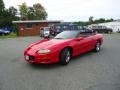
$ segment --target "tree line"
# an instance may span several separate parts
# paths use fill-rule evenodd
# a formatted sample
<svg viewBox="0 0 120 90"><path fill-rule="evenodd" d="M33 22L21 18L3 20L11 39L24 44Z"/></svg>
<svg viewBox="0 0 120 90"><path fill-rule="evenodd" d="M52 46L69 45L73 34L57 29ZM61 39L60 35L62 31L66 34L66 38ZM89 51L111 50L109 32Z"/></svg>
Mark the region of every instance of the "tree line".
<svg viewBox="0 0 120 90"><path fill-rule="evenodd" d="M102 18L96 19L94 21L94 17L92 16L90 16L88 20L89 21L81 21L75 22L73 23L77 24L81 26L87 26L93 24L97 24L102 23L111 22L115 20L111 18L109 19Z"/></svg>
<svg viewBox="0 0 120 90"><path fill-rule="evenodd" d="M27 4L25 3L23 3L17 7L19 7L19 10L18 10L13 6L8 7L10 8L5 8L5 4L4 4L3 0L0 0L0 27L9 27L13 26L12 21L19 20L45 20L46 19L48 15L44 7L39 3L33 4L33 6L27 6Z"/></svg>

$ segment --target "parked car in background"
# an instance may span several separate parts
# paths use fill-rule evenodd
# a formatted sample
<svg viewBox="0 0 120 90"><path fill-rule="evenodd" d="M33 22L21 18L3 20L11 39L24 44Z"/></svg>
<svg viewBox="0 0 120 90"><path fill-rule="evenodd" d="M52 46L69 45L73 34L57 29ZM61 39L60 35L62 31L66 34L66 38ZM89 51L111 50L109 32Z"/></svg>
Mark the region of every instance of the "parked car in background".
<svg viewBox="0 0 120 90"><path fill-rule="evenodd" d="M50 27L45 27L41 29L40 32L40 36L45 38L49 38L50 36Z"/></svg>
<svg viewBox="0 0 120 90"><path fill-rule="evenodd" d="M5 35L5 36L10 34L10 31L2 29L0 29L0 35Z"/></svg>
<svg viewBox="0 0 120 90"><path fill-rule="evenodd" d="M60 33L67 30L79 30L83 29L82 26L80 26L76 24L73 24L69 23L71 24L63 23L59 23L61 24L56 24L51 26L50 29L50 34L54 36L55 36Z"/></svg>
<svg viewBox="0 0 120 90"><path fill-rule="evenodd" d="M114 31L112 29L105 26L96 25L91 27L90 27L94 32L101 33L108 33L110 34Z"/></svg>
<svg viewBox="0 0 120 90"><path fill-rule="evenodd" d="M94 50L94 51L99 52L103 41L103 35L101 34L97 34L95 33L91 30L67 30L69 31L64 31L59 34L52 39L45 39L30 45L25 49L24 54L25 60L30 63L37 63L46 64L55 63L59 63L63 65L64 65L68 64L72 57L79 55L86 52Z"/></svg>
<svg viewBox="0 0 120 90"><path fill-rule="evenodd" d="M49 38L50 36L50 27L44 27L43 34L43 35L45 38Z"/></svg>

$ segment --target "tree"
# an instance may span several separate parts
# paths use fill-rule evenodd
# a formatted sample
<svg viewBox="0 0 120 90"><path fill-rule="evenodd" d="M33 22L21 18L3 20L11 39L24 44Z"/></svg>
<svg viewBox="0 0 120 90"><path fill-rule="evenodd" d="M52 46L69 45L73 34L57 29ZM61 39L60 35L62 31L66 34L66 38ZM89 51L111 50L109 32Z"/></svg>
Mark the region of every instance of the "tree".
<svg viewBox="0 0 120 90"><path fill-rule="evenodd" d="M3 18L7 15L6 14L5 8L3 0L0 0L0 27L3 27L4 21L5 23L5 18Z"/></svg>
<svg viewBox="0 0 120 90"><path fill-rule="evenodd" d="M41 4L37 3L33 5L34 13L34 19L37 20L45 20L47 17L47 11L46 13L45 9Z"/></svg>
<svg viewBox="0 0 120 90"><path fill-rule="evenodd" d="M23 5L19 5L19 9L21 17L22 21L23 20L27 19L28 7L25 2L23 3L21 4Z"/></svg>
<svg viewBox="0 0 120 90"><path fill-rule="evenodd" d="M11 26L9 27L13 26L12 22L13 20L17 20L20 19L16 16L17 12L17 9L13 8L15 7L11 7L7 9L5 9L2 11L1 12L3 13L0 13L0 27L8 27Z"/></svg>
<svg viewBox="0 0 120 90"><path fill-rule="evenodd" d="M34 20L34 12L35 14L33 7L29 7L28 9L28 13L27 16L29 20Z"/></svg>
<svg viewBox="0 0 120 90"><path fill-rule="evenodd" d="M115 20L111 18L112 19L107 19L106 22L111 22Z"/></svg>
<svg viewBox="0 0 120 90"><path fill-rule="evenodd" d="M5 8L3 0L0 0L0 14L2 10L3 12Z"/></svg>
<svg viewBox="0 0 120 90"><path fill-rule="evenodd" d="M92 24L93 22L93 18L95 17L91 16L89 18L89 23Z"/></svg>
<svg viewBox="0 0 120 90"><path fill-rule="evenodd" d="M3 27L12 26L13 17L12 19L10 12L9 14L8 10L6 10L1 13L0 14L1 18L0 19L0 27Z"/></svg>
<svg viewBox="0 0 120 90"><path fill-rule="evenodd" d="M107 21L103 18L98 19L94 20L94 22L95 24L99 23L103 23Z"/></svg>
<svg viewBox="0 0 120 90"><path fill-rule="evenodd" d="M89 22L78 21L80 22L75 22L73 23L77 24L81 26L85 26L89 25Z"/></svg>
<svg viewBox="0 0 120 90"><path fill-rule="evenodd" d="M90 16L89 19L89 21L83 22L84 21L74 22L74 23L79 25L82 26L87 26L91 24L98 24L100 23L111 22L115 20L111 18L112 19L110 19L101 18L93 20L93 16Z"/></svg>
<svg viewBox="0 0 120 90"><path fill-rule="evenodd" d="M45 20L47 17L47 12L46 12L44 7L40 4L38 3L33 5L33 7L29 7L25 4L27 3L22 3L22 5L19 5L19 8L22 21L23 20L27 20L25 19L30 20Z"/></svg>
<svg viewBox="0 0 120 90"><path fill-rule="evenodd" d="M11 7L10 6L8 10L11 15L16 16L17 14L17 9L12 6Z"/></svg>
<svg viewBox="0 0 120 90"><path fill-rule="evenodd" d="M13 19L14 20L19 20L21 18L19 18L17 9L14 7L12 6L8 8L8 13L9 11L10 15Z"/></svg>

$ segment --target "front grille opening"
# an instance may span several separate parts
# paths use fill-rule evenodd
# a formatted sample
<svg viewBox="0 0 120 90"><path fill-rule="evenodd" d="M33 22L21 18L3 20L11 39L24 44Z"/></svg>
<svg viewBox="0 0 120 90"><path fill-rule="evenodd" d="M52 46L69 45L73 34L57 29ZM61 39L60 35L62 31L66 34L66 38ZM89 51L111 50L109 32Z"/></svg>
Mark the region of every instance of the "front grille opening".
<svg viewBox="0 0 120 90"><path fill-rule="evenodd" d="M29 60L34 60L35 59L34 56L29 56Z"/></svg>

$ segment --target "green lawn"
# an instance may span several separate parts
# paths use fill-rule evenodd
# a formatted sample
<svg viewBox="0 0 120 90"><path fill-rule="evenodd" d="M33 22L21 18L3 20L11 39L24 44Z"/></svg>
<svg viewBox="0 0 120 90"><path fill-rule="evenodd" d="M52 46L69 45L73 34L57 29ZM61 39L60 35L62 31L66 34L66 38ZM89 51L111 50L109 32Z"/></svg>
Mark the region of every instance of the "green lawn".
<svg viewBox="0 0 120 90"><path fill-rule="evenodd" d="M4 36L0 36L0 39L3 38L1 39L6 38L14 38L18 36L16 34L12 32L10 35Z"/></svg>

